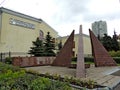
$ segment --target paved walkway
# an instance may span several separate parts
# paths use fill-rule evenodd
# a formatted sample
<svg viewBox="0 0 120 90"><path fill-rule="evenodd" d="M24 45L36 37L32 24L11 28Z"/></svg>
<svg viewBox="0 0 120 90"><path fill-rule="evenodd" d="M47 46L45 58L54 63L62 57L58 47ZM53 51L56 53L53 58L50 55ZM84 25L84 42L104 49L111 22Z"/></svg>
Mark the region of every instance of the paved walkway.
<svg viewBox="0 0 120 90"><path fill-rule="evenodd" d="M114 75L110 75L113 73L120 70L120 67L92 67L88 69L87 69L86 73L87 71L87 77L85 78L90 79L96 80L95 81L99 84L105 86L107 86L112 89L118 84L120 83L120 76Z"/></svg>
<svg viewBox="0 0 120 90"><path fill-rule="evenodd" d="M109 67L97 67L91 66L90 68L86 69L86 78L81 78L84 79L88 80L90 79L95 80L98 84L102 85L107 86L112 89L119 83L120 83L120 76L119 74L115 75L117 74L113 75L115 74L111 74L120 70L120 67L119 66ZM47 66L41 66L37 67L29 67L25 68L28 70L33 70L38 72L39 73L47 73L54 74L58 74L62 76L75 77L76 71L76 69L66 68L68 67L63 67ZM119 71L118 73L120 73Z"/></svg>

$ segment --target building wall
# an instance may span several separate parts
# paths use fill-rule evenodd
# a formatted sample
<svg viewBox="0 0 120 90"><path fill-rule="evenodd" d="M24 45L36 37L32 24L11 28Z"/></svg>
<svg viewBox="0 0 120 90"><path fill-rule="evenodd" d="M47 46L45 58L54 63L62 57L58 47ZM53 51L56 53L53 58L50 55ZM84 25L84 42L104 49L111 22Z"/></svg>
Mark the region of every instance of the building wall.
<svg viewBox="0 0 120 90"><path fill-rule="evenodd" d="M84 46L83 44L84 48L83 51L84 49L84 55L86 56L87 54L87 56L92 54L91 48L91 44L90 37L87 35L83 34L83 42ZM75 44L75 49L74 47L75 55L73 56L76 56L78 51L78 44L79 34L75 34L74 38ZM64 36L66 37L60 37L57 39L57 43L61 42L59 41L61 40L62 41L62 45L64 45L65 41L67 40L68 36Z"/></svg>
<svg viewBox="0 0 120 90"><path fill-rule="evenodd" d="M35 41L37 37L39 37L40 30L42 30L44 34L45 37L48 31L49 33L50 31L50 35L55 38L58 36L58 33L46 23L44 21L40 22L42 23L34 21L29 19L23 18L16 15L9 14L9 13L4 12L0 15L2 15L2 21L0 25L2 25L1 27L0 38L1 36L0 41L0 52L9 52L7 51L16 52L29 52L27 51L31 49L30 48L32 45L32 41ZM10 24L10 20L11 18L14 19L29 23L33 24L35 25L35 29L32 29L20 26Z"/></svg>
<svg viewBox="0 0 120 90"><path fill-rule="evenodd" d="M1 40L1 34L2 22L2 15L0 11L0 42Z"/></svg>
<svg viewBox="0 0 120 90"><path fill-rule="evenodd" d="M6 9L0 13L0 52L28 52L28 51L32 45L32 41L35 41L37 37L41 36L40 35L40 31L44 32L43 33L44 39L47 34L47 32L50 32L50 35L54 38L56 38L56 45L58 44L60 40L62 40L62 44L64 44L66 40L68 37L69 36L61 37L58 38L58 33L50 26L45 22L43 20L39 21L40 20L33 17L28 16L23 14ZM91 54L91 46L89 36L85 35L83 35L84 37L83 36L84 46L84 54L86 55ZM35 25L35 28L28 28L21 26L13 24L11 24L11 19L13 19L28 23ZM74 39L75 43L75 47L74 52L75 50L75 56L77 55L78 43L78 35L76 34Z"/></svg>

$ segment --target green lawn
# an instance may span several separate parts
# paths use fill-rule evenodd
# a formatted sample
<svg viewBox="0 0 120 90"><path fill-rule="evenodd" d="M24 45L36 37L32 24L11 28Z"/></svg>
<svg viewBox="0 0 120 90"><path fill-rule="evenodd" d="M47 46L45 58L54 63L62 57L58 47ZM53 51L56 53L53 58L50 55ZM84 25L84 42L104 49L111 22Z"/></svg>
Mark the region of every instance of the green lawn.
<svg viewBox="0 0 120 90"><path fill-rule="evenodd" d="M92 62L85 62L85 64L95 64ZM76 64L77 62L76 61L72 61L71 64Z"/></svg>

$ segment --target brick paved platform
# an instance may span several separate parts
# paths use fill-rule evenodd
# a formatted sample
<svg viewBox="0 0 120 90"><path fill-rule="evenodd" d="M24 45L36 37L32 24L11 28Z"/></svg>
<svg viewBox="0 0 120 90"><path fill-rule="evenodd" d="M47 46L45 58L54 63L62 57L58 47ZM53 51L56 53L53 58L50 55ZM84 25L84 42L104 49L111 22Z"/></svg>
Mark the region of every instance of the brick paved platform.
<svg viewBox="0 0 120 90"><path fill-rule="evenodd" d="M96 81L98 84L102 85L107 86L112 89L117 85L120 83L120 76L118 75L111 74L120 70L120 67L119 66L105 67L97 67L91 66L90 68L86 69L86 78L81 78L87 80L91 79ZM53 74L58 74L64 77L65 76L72 77L70 76L75 77L76 73L76 69L66 68L68 67L63 67L47 66L39 66L37 67L28 67L24 69L29 70L33 70L38 72L39 73L48 73L46 72Z"/></svg>

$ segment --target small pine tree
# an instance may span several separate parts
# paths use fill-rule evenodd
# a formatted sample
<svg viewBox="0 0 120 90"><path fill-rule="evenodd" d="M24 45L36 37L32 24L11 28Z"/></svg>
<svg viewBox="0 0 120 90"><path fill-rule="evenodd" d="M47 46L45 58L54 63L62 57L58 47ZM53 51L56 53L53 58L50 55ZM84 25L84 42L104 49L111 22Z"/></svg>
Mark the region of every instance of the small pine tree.
<svg viewBox="0 0 120 90"><path fill-rule="evenodd" d="M105 34L103 38L102 37L101 41L103 45L106 49L108 51L113 51L111 50L118 51L119 49L119 44L117 40L117 35L115 33L113 36L113 38L112 38L106 34Z"/></svg>
<svg viewBox="0 0 120 90"><path fill-rule="evenodd" d="M57 55L59 53L62 47L62 41L60 39L60 42L58 44L58 48Z"/></svg>
<svg viewBox="0 0 120 90"><path fill-rule="evenodd" d="M58 45L58 50L61 50L62 46L62 42L61 39Z"/></svg>
<svg viewBox="0 0 120 90"><path fill-rule="evenodd" d="M41 39L40 41L38 37L35 42L34 40L32 43L33 43L33 48L32 46L30 51L29 49L29 54L36 56L44 56L44 48L43 41Z"/></svg>
<svg viewBox="0 0 120 90"><path fill-rule="evenodd" d="M113 43L113 47L112 47L114 51L118 51L119 49L119 44L117 40L118 40L118 36L117 36L115 31L114 30L113 40L112 45Z"/></svg>
<svg viewBox="0 0 120 90"><path fill-rule="evenodd" d="M106 34L104 34L104 36L101 40L101 41L103 45L106 49L107 51L111 51L112 49L112 38Z"/></svg>
<svg viewBox="0 0 120 90"><path fill-rule="evenodd" d="M48 32L45 39L45 44L44 42L45 46L44 44L45 48L45 56L55 56L56 55L54 51L55 49L55 43L54 38L51 37L50 32Z"/></svg>

